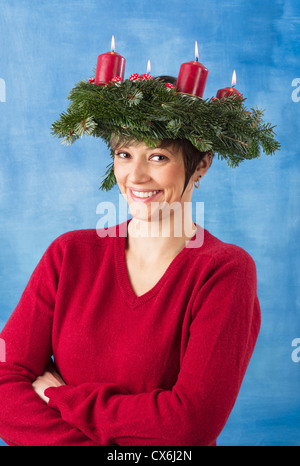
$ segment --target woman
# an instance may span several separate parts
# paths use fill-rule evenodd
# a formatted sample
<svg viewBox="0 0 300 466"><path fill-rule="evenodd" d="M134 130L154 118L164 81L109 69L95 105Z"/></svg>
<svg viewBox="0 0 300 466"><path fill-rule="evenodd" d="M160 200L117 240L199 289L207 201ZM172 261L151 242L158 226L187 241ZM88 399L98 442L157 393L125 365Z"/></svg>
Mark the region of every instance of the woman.
<svg viewBox="0 0 300 466"><path fill-rule="evenodd" d="M133 218L105 231L85 230L71 231L60 236L49 246L32 275L15 310L0 335L6 343L6 362L0 365L0 437L10 445L107 445L154 446L215 445L233 407L257 340L260 326L260 309L256 288L256 266L250 255L240 247L222 242L193 221L190 210L185 207L190 204L194 188L207 171L212 161L212 151L200 152L188 141L180 139L161 139L156 147L150 147L139 140L112 135L111 146L114 152L114 175L120 190L128 203ZM166 225L170 226L169 233L164 235Z"/></svg>

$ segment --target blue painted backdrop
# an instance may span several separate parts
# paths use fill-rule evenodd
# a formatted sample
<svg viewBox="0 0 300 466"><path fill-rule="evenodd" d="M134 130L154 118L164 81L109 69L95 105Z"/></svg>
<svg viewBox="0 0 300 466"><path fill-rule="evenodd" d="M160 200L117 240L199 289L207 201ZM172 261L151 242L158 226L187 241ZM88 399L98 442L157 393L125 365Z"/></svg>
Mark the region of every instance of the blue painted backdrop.
<svg viewBox="0 0 300 466"><path fill-rule="evenodd" d="M216 159L192 201L203 201L205 206L205 227L213 234L223 240L241 246L251 254L257 264L258 290L262 313L262 327L258 342L238 399L226 426L219 439L219 445L300 445L300 364L297 357L292 358L292 341L300 336L299 210L300 176L299 146L300 84L299 75L300 3L296 0L201 0L150 0L117 1L89 0L42 1L38 0L1 0L0 5L0 108L1 122L0 145L0 176L1 246L0 253L1 293L0 330L16 306L34 268L51 241L66 231L83 228L94 228L100 216L95 213L98 203L104 200L118 202L118 187L108 193L98 191L100 179L110 159L105 145L99 140L85 138L67 149L50 135L49 126L67 106L66 96L78 79L90 77L96 65L97 56L110 49L111 35L115 35L117 51L127 59L125 78L134 72L146 72L147 59L151 59L152 75L166 74L177 75L181 63L194 58L194 41L198 41L201 62L210 70L204 97L214 96L220 87L230 85L233 68L237 73L237 87L247 98L247 105L266 109L265 119L277 125L277 134L283 149L275 157L265 156L232 169L224 162Z"/></svg>

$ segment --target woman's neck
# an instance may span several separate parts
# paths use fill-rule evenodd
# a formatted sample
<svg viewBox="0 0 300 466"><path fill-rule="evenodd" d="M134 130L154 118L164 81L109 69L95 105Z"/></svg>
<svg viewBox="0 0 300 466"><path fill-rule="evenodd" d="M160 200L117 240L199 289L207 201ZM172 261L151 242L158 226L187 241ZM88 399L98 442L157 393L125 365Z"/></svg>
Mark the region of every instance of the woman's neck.
<svg viewBox="0 0 300 466"><path fill-rule="evenodd" d="M145 221L140 219L134 218L128 223L128 231L126 243L126 251L130 253L141 265L153 264L171 260L185 247L187 242L195 235L197 228L191 217L180 223L174 222L171 217L169 222L155 221Z"/></svg>

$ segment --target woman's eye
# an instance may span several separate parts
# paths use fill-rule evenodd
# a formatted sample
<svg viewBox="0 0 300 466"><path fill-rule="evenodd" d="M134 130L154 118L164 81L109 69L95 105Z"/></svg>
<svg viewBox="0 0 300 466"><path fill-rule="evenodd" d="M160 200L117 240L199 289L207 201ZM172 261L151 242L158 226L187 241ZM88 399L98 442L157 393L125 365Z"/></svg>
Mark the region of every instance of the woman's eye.
<svg viewBox="0 0 300 466"><path fill-rule="evenodd" d="M125 152L120 152L115 154L117 156L118 156L123 159L123 158L127 158L125 157L129 155Z"/></svg>
<svg viewBox="0 0 300 466"><path fill-rule="evenodd" d="M159 154L158 154L151 156L151 160L159 161L163 161L167 160L167 157L163 155ZM125 159L131 156L127 153L122 151L123 152L119 152L115 153L115 156L117 156L122 159Z"/></svg>
<svg viewBox="0 0 300 466"><path fill-rule="evenodd" d="M167 157L163 155L154 155L153 158L158 157L162 158L159 160L161 161L167 160Z"/></svg>

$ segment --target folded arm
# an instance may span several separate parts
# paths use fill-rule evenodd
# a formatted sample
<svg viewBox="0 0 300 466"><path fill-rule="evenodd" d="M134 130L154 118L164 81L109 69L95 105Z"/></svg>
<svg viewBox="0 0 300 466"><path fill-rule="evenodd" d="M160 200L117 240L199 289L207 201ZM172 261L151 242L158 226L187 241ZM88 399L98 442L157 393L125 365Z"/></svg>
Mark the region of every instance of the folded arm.
<svg viewBox="0 0 300 466"><path fill-rule="evenodd" d="M1 333L0 337L5 342L6 356L5 361L0 362L0 437L9 445L32 446L53 445L82 445L91 446L97 444L85 435L77 428L64 421L59 412L52 409L40 398L34 390L32 384L44 371L52 355L51 335L58 271L61 258L61 250L50 246L36 268L29 281L16 308ZM46 261L51 264L51 268L44 265Z"/></svg>

